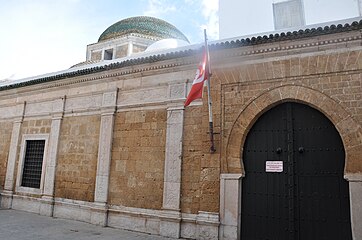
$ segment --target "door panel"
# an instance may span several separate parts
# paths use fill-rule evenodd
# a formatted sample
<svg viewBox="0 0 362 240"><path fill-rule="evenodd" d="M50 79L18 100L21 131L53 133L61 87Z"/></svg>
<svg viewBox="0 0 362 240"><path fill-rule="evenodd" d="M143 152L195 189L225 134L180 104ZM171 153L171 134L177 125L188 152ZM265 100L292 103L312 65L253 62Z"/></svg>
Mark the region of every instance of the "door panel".
<svg viewBox="0 0 362 240"><path fill-rule="evenodd" d="M268 112L261 116L249 133L248 138L244 147L244 158L249 160L243 162L246 170L246 176L243 180L242 197L243 195L242 210L242 239L265 239L264 236L270 236L270 239L286 239L288 227L288 199L286 181L287 183L287 172L279 173L265 173L265 160L282 160L287 158L287 135L285 134L287 130L287 117L285 109L284 111L285 106L277 106L273 112ZM273 121L274 115L282 116L279 121ZM277 148L281 149L281 153L277 153ZM250 187L244 187L244 185L250 185Z"/></svg>
<svg viewBox="0 0 362 240"><path fill-rule="evenodd" d="M299 239L351 239L351 235L346 233L350 230L349 217L349 204L342 200L349 197L348 182L343 179L344 160L345 156L343 144L339 135L332 123L320 112L305 105L299 104L293 104L292 113L293 121L295 160L295 170L294 174L297 183L298 191L295 191L295 198L299 203L299 207L298 212L295 216L295 223L299 225ZM347 217L343 217L338 213L342 211L348 212ZM298 150L302 147L303 151Z"/></svg>
<svg viewBox="0 0 362 240"><path fill-rule="evenodd" d="M271 109L260 117L249 132L244 146L243 159L246 173L242 186L242 203L241 240L251 240L258 239L279 240L288 239L292 240L351 239L350 213L348 183L343 178L344 158L345 154L340 136L331 122L320 112L308 106L296 103L283 103ZM266 161L283 161L283 172L266 172Z"/></svg>

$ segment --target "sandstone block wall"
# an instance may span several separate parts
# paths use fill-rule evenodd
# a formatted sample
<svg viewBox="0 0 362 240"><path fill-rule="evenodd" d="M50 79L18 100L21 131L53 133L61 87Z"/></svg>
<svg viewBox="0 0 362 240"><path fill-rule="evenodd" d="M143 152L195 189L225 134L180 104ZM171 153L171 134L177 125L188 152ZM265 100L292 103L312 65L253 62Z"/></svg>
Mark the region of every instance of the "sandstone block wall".
<svg viewBox="0 0 362 240"><path fill-rule="evenodd" d="M120 205L130 207L153 209L161 209L162 205L165 152L166 126L166 110L162 109L160 110L138 111L123 112L117 113L115 119L110 177L109 198L109 203L113 205Z"/></svg>
<svg viewBox="0 0 362 240"><path fill-rule="evenodd" d="M206 136L204 128L200 127L202 124L202 107L189 107L185 109L184 122L184 127L183 150L182 168L181 177L181 211L185 213L190 213L197 214L199 210L201 194L200 187L201 159L204 151L203 144L202 144Z"/></svg>
<svg viewBox="0 0 362 240"><path fill-rule="evenodd" d="M187 107L185 111L183 149L182 174L181 190L182 194L181 201L181 208L182 212L196 214L200 211L217 212L219 207L219 185L220 163L219 159L220 155L218 151L213 154L210 153L209 128L207 108L196 106L194 107ZM215 144L216 148L219 148L219 136L215 135ZM215 132L219 132L218 121L219 120L215 119ZM208 103L205 101L204 106Z"/></svg>
<svg viewBox="0 0 362 240"><path fill-rule="evenodd" d="M24 134L49 134L50 132L51 119L39 119L35 120L24 120L21 126L21 136Z"/></svg>
<svg viewBox="0 0 362 240"><path fill-rule="evenodd" d="M219 204L219 173L243 173L242 154L243 141L256 119L265 111L261 106L266 105L268 109L282 101L301 101L316 108L333 121L342 136L347 154L348 162L346 171L350 173L362 172L361 152L362 140L362 77L361 73L362 63L362 56L359 50L331 52L320 51L312 55L292 54L283 58L270 56L258 60L257 55L251 62L238 60L231 64L213 68L212 87L213 112L215 133L215 141L218 151L213 154L209 154L207 102L207 93L204 89L203 106L187 107L185 111L182 174L182 190L181 207L183 212L190 213L196 213L202 211L218 212ZM347 121L335 120L333 114L338 115ZM308 89L319 93L326 98L311 94ZM292 90L292 86L300 86L299 91ZM348 129L342 126L354 122ZM316 102L320 102L320 107L317 106ZM340 110L345 108L345 112Z"/></svg>
<svg viewBox="0 0 362 240"><path fill-rule="evenodd" d="M346 172L350 173L362 172L361 154L362 150L361 128L362 118L362 77L361 73L362 63L362 56L358 50L338 52L319 52L313 55L299 55L283 58L271 58L267 61L255 61L249 64L246 62L239 66L220 69L214 69L213 81L220 84L222 91L214 94L222 96L221 102L217 102L213 105L221 110L221 120L223 144L222 172L228 173L239 173L243 171L240 160L242 145L248 131L252 127L252 123L265 111L281 101L297 101L310 105L323 113L334 123L342 138L347 156Z"/></svg>
<svg viewBox="0 0 362 240"><path fill-rule="evenodd" d="M1 191L4 187L5 178L7 165L8 156L10 144L12 129L12 123L10 122L0 122L0 189Z"/></svg>
<svg viewBox="0 0 362 240"><path fill-rule="evenodd" d="M21 128L19 142L17 152L16 168L14 168L18 170L18 166L21 148L22 140L22 136L25 134L48 134L50 133L51 119L39 119L35 120L24 120L21 125ZM16 177L17 170L16 170L14 174L15 174L14 177L15 181L13 182L16 182Z"/></svg>
<svg viewBox="0 0 362 240"><path fill-rule="evenodd" d="M55 179L55 197L86 201L92 202L94 199L94 194L96 173L98 152L98 147L100 123L100 115L96 116L89 116L67 117L64 118L61 124L60 138L59 143L58 160Z"/></svg>

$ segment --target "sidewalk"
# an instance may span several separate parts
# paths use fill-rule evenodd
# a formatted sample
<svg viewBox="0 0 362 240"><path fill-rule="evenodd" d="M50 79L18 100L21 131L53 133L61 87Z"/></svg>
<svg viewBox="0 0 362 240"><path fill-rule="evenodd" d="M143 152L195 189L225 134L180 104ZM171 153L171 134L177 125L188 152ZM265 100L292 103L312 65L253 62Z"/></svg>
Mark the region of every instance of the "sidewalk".
<svg viewBox="0 0 362 240"><path fill-rule="evenodd" d="M126 240L169 240L172 238L169 238L122 230L106 227L102 227L76 221L41 216L36 214L13 210L0 209L0 240L68 240L66 239L88 240L98 239L107 240L119 239Z"/></svg>

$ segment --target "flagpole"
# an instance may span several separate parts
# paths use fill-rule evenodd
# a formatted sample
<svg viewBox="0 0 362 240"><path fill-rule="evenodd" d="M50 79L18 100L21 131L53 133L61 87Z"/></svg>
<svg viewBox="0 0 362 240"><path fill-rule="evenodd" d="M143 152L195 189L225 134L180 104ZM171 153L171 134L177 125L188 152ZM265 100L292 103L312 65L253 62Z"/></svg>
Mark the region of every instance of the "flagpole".
<svg viewBox="0 0 362 240"><path fill-rule="evenodd" d="M212 76L210 65L209 49L208 48L207 38L206 29L204 29L205 46L205 50L207 55L207 77L208 75L207 82L208 101L209 121L209 133L211 145L210 147L210 151L211 153L215 153L216 151L214 143L214 139L213 120L212 109L211 90L210 92L211 84L211 74Z"/></svg>

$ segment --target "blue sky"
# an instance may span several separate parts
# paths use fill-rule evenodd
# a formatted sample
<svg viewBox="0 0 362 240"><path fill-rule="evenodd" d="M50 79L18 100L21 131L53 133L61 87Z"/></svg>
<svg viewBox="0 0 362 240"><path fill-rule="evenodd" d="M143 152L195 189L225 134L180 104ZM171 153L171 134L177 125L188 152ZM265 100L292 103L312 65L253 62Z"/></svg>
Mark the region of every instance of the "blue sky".
<svg viewBox="0 0 362 240"><path fill-rule="evenodd" d="M145 15L157 17L167 21L174 25L188 37L191 43L198 43L203 41L203 28L208 28L209 39L217 39L218 35L217 14L218 0L101 0L14 0L10 1L0 0L1 5L0 12L0 79L8 78L17 79L66 69L75 64L85 60L86 54L86 45L97 42L100 34L108 27L114 23L125 18L134 16Z"/></svg>

